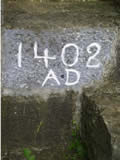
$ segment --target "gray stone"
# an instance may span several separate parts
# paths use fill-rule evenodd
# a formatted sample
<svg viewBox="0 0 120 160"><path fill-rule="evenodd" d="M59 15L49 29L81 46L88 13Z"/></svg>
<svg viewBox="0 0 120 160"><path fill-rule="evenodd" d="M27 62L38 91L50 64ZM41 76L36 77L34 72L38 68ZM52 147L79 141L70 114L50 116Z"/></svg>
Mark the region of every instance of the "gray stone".
<svg viewBox="0 0 120 160"><path fill-rule="evenodd" d="M94 101L90 100L87 96L83 94L81 101L82 101L81 107L82 105L81 114L81 135L83 140L87 147L88 151L88 156L90 160L108 160L106 159L112 160L112 151L111 138L110 133L109 133L107 128L101 115L100 112L99 108L97 106Z"/></svg>
<svg viewBox="0 0 120 160"><path fill-rule="evenodd" d="M102 80L104 76L108 76L105 74L109 73L110 68L113 67L115 58L113 58L113 53L112 51L114 47L116 33L113 31L108 29L104 29L100 28L101 29L82 29L76 30L64 29L61 31L56 32L43 31L39 33L36 33L32 31L26 30L5 30L3 37L4 41L2 42L5 44L3 50L3 64L2 66L3 70L2 79L2 83L3 87L12 89L25 88L29 89L34 88L42 88L42 85L50 70L53 70L60 84L59 86L55 79L51 79L46 82L44 87L49 88L63 88L69 87L65 84L67 80L67 74L66 69L73 69L79 72L80 78L76 86L80 88L85 85L92 84L97 80ZM72 66L68 66L64 64L61 57L64 46L71 43L77 46L79 54L77 62ZM71 46L66 48L65 53L64 59L67 64L73 64L75 61L77 51L75 47L71 45ZM44 58L34 59L34 44L36 40L38 43L38 56L44 56L44 51L47 47L49 57L56 56L56 59L48 59L48 69L45 65ZM23 44L21 61L21 67L18 66L18 47L20 42L24 43ZM90 49L90 54L87 50L87 47L94 43L96 43L101 46L100 51L96 56L97 50L96 46L94 45ZM70 71L69 82L74 82L77 78L76 74ZM86 66L88 61L94 54L95 56L90 62L91 68ZM99 64L101 65L98 67L93 67L95 66Z"/></svg>
<svg viewBox="0 0 120 160"><path fill-rule="evenodd" d="M64 159L65 149L71 133L72 110L75 104L74 93L72 92L66 92L66 95L55 94L51 94L48 99L49 100L45 100L40 96L31 96L27 97L23 96L4 96L2 99L2 106L5 106L2 110L2 125L2 139L2 157L6 157L6 153L9 154L9 159L12 160L20 159L20 160L24 159L23 152L23 148L27 148L31 149L36 156L36 159L45 160L49 159L51 160L60 159L58 160Z"/></svg>
<svg viewBox="0 0 120 160"><path fill-rule="evenodd" d="M119 109L120 111L120 85L119 80L115 82L115 79L113 82L113 80L111 81L102 87L97 90L95 90L91 92L91 88L89 91L86 91L87 96L88 94L89 100L96 102L95 103L99 109L102 117L103 117L105 123L111 136L112 154L112 159L114 160L118 160L120 155L119 156L120 150L119 151L120 137L120 131L119 127L120 125L119 120L120 114Z"/></svg>
<svg viewBox="0 0 120 160"><path fill-rule="evenodd" d="M36 156L37 159L44 160L64 160L67 146L71 136L72 130L72 121L75 121L81 127L80 131L84 141L87 145L90 160L96 160L104 158L111 160L120 160L120 114L119 110L120 106L120 71L119 36L120 16L111 2L91 2L81 3L77 2L45 3L41 3L37 1L19 0L14 1L10 0L5 0L3 13L2 48L2 159L9 158L9 160L23 160L23 148L26 147L30 148ZM61 60L61 53L63 46L68 43L75 43L79 48L80 54L78 63L71 68L81 72L81 77L79 82L76 86L68 87L65 85L66 77L65 66ZM87 53L87 46L95 41L100 44L102 48L100 53L97 57L101 63L101 68L86 68L86 63L91 55ZM43 55L45 47L49 49L49 55L52 56L56 55L57 57L56 61L49 60L49 68L47 69L44 64L43 60L34 59L33 43L37 40L39 45L38 49L39 55ZM55 81L51 80L46 83L45 87L40 87L45 78L50 68L53 69L61 84L59 87ZM23 42L22 67L18 67L17 60L18 46L20 42ZM73 62L74 48L68 48L69 54L66 55L71 64ZM87 130L87 135L84 128L85 124L88 125L87 121L91 124ZM81 100L83 89L87 98ZM92 121L96 116L97 118L94 129ZM97 116L95 108L99 109L101 115ZM75 76L71 75L69 80L74 81ZM89 111L91 116L86 119L85 118ZM81 111L85 112L85 117L81 115ZM95 64L99 62L95 60L91 64ZM84 138L89 139L89 144ZM97 123L101 124L101 127L98 127ZM97 147L96 142L100 144ZM102 133L97 136L98 132ZM96 147L92 149L92 145ZM89 134L89 129L92 131ZM92 132L95 136L91 135ZM111 153L111 147L112 149L112 156ZM93 152L96 150L96 154ZM94 53L95 49L92 50Z"/></svg>

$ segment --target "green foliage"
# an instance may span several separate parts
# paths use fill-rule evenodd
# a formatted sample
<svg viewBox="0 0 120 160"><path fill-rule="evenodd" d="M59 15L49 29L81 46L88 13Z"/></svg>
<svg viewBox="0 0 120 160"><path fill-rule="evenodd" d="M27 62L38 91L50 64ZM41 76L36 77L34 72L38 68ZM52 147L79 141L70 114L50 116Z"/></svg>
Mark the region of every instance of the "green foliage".
<svg viewBox="0 0 120 160"><path fill-rule="evenodd" d="M30 149L26 148L24 148L24 156L26 159L27 160L35 160L35 156L33 154L32 156L32 151Z"/></svg>
<svg viewBox="0 0 120 160"><path fill-rule="evenodd" d="M82 141L81 136L80 138L79 128L75 126L74 125L74 129L72 131L72 136L70 141L68 145L68 152L65 158L65 160L86 160L88 159L86 148L83 142Z"/></svg>

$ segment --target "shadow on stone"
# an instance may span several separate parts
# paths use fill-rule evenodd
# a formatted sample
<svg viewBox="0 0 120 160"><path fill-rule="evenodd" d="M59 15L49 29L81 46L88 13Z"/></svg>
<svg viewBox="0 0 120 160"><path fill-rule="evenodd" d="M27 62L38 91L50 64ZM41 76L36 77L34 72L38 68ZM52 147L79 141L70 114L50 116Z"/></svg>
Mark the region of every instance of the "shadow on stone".
<svg viewBox="0 0 120 160"><path fill-rule="evenodd" d="M106 126L98 108L94 101L90 100L85 94L83 94L82 99L81 120L81 136L83 140L87 147L88 151L88 155L90 160L112 160L112 152L111 141L111 137Z"/></svg>

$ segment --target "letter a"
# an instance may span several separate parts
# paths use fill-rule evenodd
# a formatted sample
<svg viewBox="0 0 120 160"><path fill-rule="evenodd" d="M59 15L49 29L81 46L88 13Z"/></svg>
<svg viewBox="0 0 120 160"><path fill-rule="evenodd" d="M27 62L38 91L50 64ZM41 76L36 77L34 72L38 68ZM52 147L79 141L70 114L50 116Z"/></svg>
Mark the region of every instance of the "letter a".
<svg viewBox="0 0 120 160"><path fill-rule="evenodd" d="M78 83L80 78L80 73L77 71L73 69L66 69L67 74L67 78L65 84L65 85L70 86L74 85ZM73 72L75 75L76 73L76 81L72 82L69 82L69 80L70 74L68 73Z"/></svg>
<svg viewBox="0 0 120 160"><path fill-rule="evenodd" d="M51 68L43 83L42 84L42 88L44 86L49 79L53 79L58 83L56 84L60 85L60 83L52 69Z"/></svg>

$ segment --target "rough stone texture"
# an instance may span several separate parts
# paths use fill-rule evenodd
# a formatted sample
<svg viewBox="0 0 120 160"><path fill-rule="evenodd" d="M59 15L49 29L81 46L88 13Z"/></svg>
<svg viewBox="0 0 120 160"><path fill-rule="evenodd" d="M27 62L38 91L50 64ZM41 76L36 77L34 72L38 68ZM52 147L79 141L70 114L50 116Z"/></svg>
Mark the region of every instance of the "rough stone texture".
<svg viewBox="0 0 120 160"><path fill-rule="evenodd" d="M104 121L108 128L109 132L111 135L111 137L113 160L119 160L120 158L120 56L119 58L120 52L119 40L118 38L118 43L116 46L117 61L117 65L114 70L114 73L111 73L110 78L109 76L109 81L97 90L94 90L90 88L89 89L85 89L85 92L88 96L90 100L95 101L95 102L99 108L103 117ZM119 38L119 33L118 36Z"/></svg>
<svg viewBox="0 0 120 160"><path fill-rule="evenodd" d="M120 137L120 120L119 122L120 114L120 83L117 81L112 81L108 84L107 84L99 89L100 90L93 91L93 94L90 89L88 96L89 95L89 100L95 101L95 102L99 108L103 117L104 121L108 128L109 132L111 136L112 149L113 153L113 160L119 160L120 156ZM88 93L88 91L85 92Z"/></svg>
<svg viewBox="0 0 120 160"><path fill-rule="evenodd" d="M60 83L60 87L56 82L55 80L48 80L44 87L56 88L61 87L66 87L65 83L67 78L66 79L67 74L65 70L66 68L78 70L80 74L80 81L76 84L79 88L86 85L94 83L95 80L99 80L104 76L109 73L110 66L114 65L114 60L113 53L114 45L116 40L115 38L116 34L113 30L103 29L102 28L98 30L92 29L82 29L76 30L64 29L60 32L50 32L44 31L40 33L35 33L31 31L27 30L5 30L3 38L4 51L3 54L3 64L2 66L3 70L2 79L3 83L3 87L15 89L21 88L25 88L29 89L34 88L42 88L42 84L51 68L53 70ZM61 56L62 52L62 47L70 43L77 45L79 49L79 56L78 61L73 67L68 67L63 64ZM86 65L89 58L91 54L87 52L87 47L94 42L98 43L102 47L99 53L96 57L96 59L92 60L90 64L93 65L100 63L100 67L96 68L88 68ZM38 56L44 56L43 52L45 48L48 48L50 57L56 56L56 60L48 60L48 68L45 67L44 59L34 59L34 52L33 47L36 40L38 43ZM72 64L76 55L75 53L76 51L75 47L71 46L66 49L65 60L67 64ZM20 69L18 66L18 45L21 41L23 43L22 54L22 66ZM71 72L69 79L70 83L76 81L76 73ZM91 48L92 53L96 54L96 48L95 46Z"/></svg>
<svg viewBox="0 0 120 160"><path fill-rule="evenodd" d="M3 19L5 28L11 29L12 28L18 28L29 29L33 31L38 31L49 29L53 31L57 29L66 28L78 28L82 27L86 28L92 28L101 27L110 28L115 27L114 29L115 29L117 24L119 24L120 20L120 16L116 11L116 7L113 6L113 3L103 2L90 2L82 3L76 2L70 3L72 2L62 3L39 3L32 1L24 0L18 1L20 0L13 1L13 3L12 4L10 0L6 0L6 5L4 5L4 17Z"/></svg>
<svg viewBox="0 0 120 160"><path fill-rule="evenodd" d="M109 133L107 128L101 115L100 116L100 111L94 101L90 100L88 97L83 94L81 101L82 101L81 107L82 105L81 114L81 134L82 138L84 141L88 149L88 156L90 160L108 160L106 159L112 160L112 153L111 138L110 133Z"/></svg>
<svg viewBox="0 0 120 160"><path fill-rule="evenodd" d="M102 43L104 43L102 53L107 59L107 65L109 61L108 68L105 64L101 70L94 71L95 78L91 77L93 71L87 72L86 68L82 69L85 73L90 73L85 77L82 76L83 82L86 78L87 80L84 91L90 102L94 101L96 105L102 110L101 114L104 119L100 118L104 129L108 145L101 141L102 148L109 154L101 153L101 149L99 153L107 157L106 160L111 159L110 135L113 151L113 155L112 160L120 160L120 130L119 132L120 124L120 110L119 112L120 104L120 86L119 82L120 78L119 41L120 14L116 10L112 2L91 2L81 3L77 2L71 3L72 2L62 3L42 3L25 0L18 0L14 1L6 0L4 5L3 30L3 43L2 47L3 54L2 58L3 62L2 69L3 73L2 92L2 158L8 156L10 160L19 160L23 159L22 147L30 147L39 160L64 160L64 155L68 140L71 133L71 122L76 119L79 124L80 119L81 103L80 99L81 91L81 87L77 86L72 88L75 92L71 92L69 87L65 89L63 85L58 89L53 88L45 89L41 89L39 83L34 81L36 76L34 78L30 73L30 79L27 70L32 71L32 67L34 69L34 65L39 63L32 64L33 59L24 59L27 62L22 64L28 64L29 60L30 60L30 66L26 65L25 68L26 74L15 66L17 62L15 58L17 51L16 40L22 40L26 42L26 38L34 37L33 40L40 35L46 38L42 41L53 50L49 54L51 55L57 54L56 51L60 51L63 46L59 42L64 44L69 41L75 41L76 35L79 31L79 34L85 33L85 43L83 43L83 38L79 39L81 43L76 40L76 43L83 46L83 50L85 50L87 43L95 38ZM50 45L47 40L48 35L56 40L52 42L57 42L57 47L50 47L55 44ZM20 81L24 82L29 84L29 88L23 85L19 88ZM31 50L32 46L28 43L25 50L29 49L31 55L33 54ZM43 51L44 47L41 42L40 47L40 55ZM92 136L88 134L91 143L94 140ZM92 80L97 82L91 85L88 80ZM15 35L17 30L21 35ZM97 74L99 73L105 73L105 78L103 74ZM85 54L84 58L89 58ZM57 69L61 69L62 65L58 65L61 66ZM27 39L31 42L34 42L30 39ZM10 42L7 45L5 41ZM97 142L98 142L97 136L95 137ZM29 56L27 51L26 57ZM85 109L85 113L89 112ZM59 72L59 75L64 72ZM105 62L102 58L101 56L101 60ZM38 71L40 66L38 64ZM79 64L77 68L81 67ZM85 105L87 109L89 106ZM99 158L97 153L96 157ZM51 33L55 33L55 36ZM95 36L97 32L98 36ZM93 126L91 126L92 132ZM88 146L89 149L92 146ZM102 130L99 128L101 133ZM109 137L108 130L110 134ZM106 123L107 129L105 126Z"/></svg>
<svg viewBox="0 0 120 160"><path fill-rule="evenodd" d="M2 153L9 153L9 158L13 160L19 159L23 158L23 151L22 149L26 147L31 148L37 157L37 159L43 160L48 158L48 156L50 160L56 159L60 159L58 160L64 159L64 152L71 132L72 114L72 110L74 110L75 101L74 92L66 92L66 95L55 94L51 94L46 101L39 96L24 97L22 96L16 97L10 96L6 96L2 98L2 106L4 107L2 110L2 123L4 126L2 124Z"/></svg>

